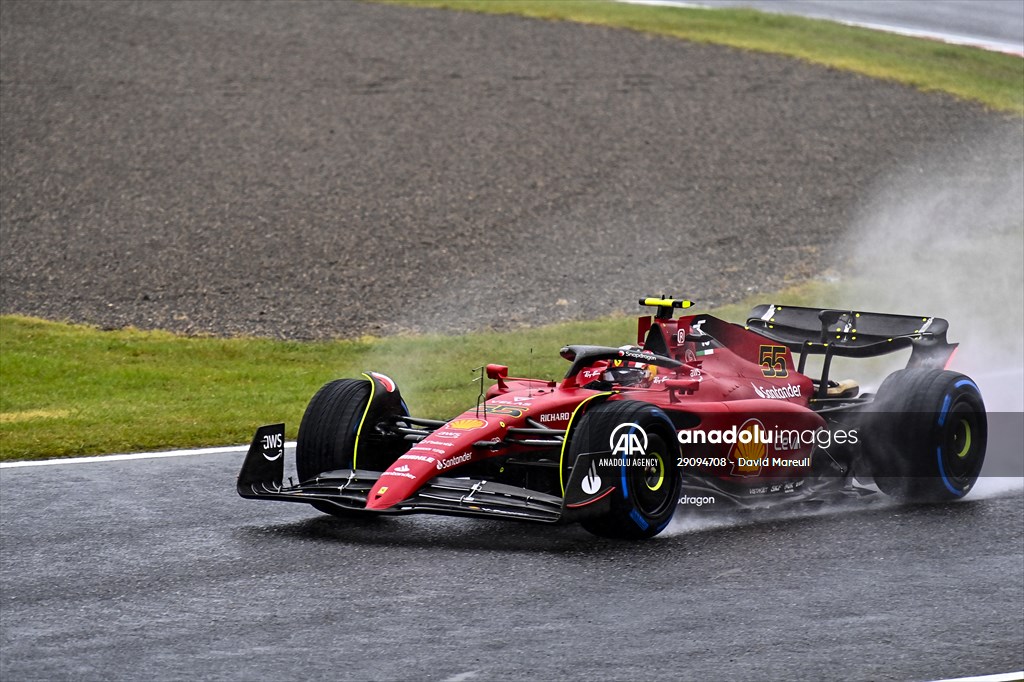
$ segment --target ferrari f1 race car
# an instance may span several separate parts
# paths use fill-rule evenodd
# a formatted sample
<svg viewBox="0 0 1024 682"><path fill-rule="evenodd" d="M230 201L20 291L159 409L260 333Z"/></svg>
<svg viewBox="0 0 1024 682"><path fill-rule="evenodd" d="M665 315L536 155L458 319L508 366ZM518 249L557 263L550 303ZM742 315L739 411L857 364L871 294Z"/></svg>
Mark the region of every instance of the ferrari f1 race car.
<svg viewBox="0 0 1024 682"><path fill-rule="evenodd" d="M394 379L368 370L361 379L331 380L314 395L301 421L295 451L297 480L284 484L284 424L258 428L238 477L237 490L242 497L306 503L331 515L433 513L556 523L577 522L598 536L638 540L655 536L668 525L678 507L702 501L708 506L772 507L801 501L839 499L883 493L910 501L940 501L963 497L975 483L983 464L987 437L986 413L978 386L967 376L945 369L957 345L946 342L947 322L941 318L769 305L755 307L743 326L704 313L674 317L675 310L692 307L689 301L660 297L640 300L655 313L639 317L636 346L567 345L560 352L570 365L561 381L508 377L508 367L488 364L485 375L494 382L471 408L447 421L412 417ZM887 376L875 393L863 392L855 381L829 378L833 358L867 358L910 348L908 366ZM820 370L816 379L806 373L809 358Z"/></svg>

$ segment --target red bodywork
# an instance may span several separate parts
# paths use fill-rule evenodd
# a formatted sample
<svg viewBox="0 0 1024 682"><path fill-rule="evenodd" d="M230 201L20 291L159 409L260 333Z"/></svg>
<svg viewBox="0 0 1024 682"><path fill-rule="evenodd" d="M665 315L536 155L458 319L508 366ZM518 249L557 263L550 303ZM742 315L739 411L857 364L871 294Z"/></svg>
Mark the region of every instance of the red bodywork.
<svg viewBox="0 0 1024 682"><path fill-rule="evenodd" d="M239 474L237 490L241 497L306 503L333 515L429 513L579 524L597 535L630 539L651 538L667 526L677 505L703 505L705 500L760 507L798 501L857 498L874 492L854 484L864 473L899 495L906 466L916 466L922 498L962 496L973 484L984 458L985 427L983 403L971 379L941 372L957 345L946 341L948 321L935 317L761 304L750 311L744 327L704 314L673 318L674 309L691 307L689 300L642 298L657 314L639 317L636 346L567 345L560 353L571 364L561 382L509 377L507 367L489 364L485 374L495 382L473 407L447 422L410 415L394 380L371 371L359 379L337 379L321 387L306 409L295 454L299 482L284 486L284 423L259 427ZM832 358L869 358L909 349L907 368L889 375L889 403L861 390L856 381L829 379ZM916 428L928 442L908 440L902 447L917 453L910 460L889 454L905 421L872 406L906 405L902 392L920 393L921 376L949 393L933 397L938 428L928 419ZM813 379L803 372L808 357L821 357L820 375ZM942 428L947 410L965 415ZM797 365L790 349L801 354Z"/></svg>
<svg viewBox="0 0 1024 682"><path fill-rule="evenodd" d="M812 442L789 439L758 447L726 442L694 444L691 431L741 432L755 426L769 432L781 430L813 433L826 425L823 419L808 407L815 389L810 378L797 372L789 349L749 330L707 315L694 315L673 319L646 316L639 319L637 345L683 363L677 367L657 367L650 387L613 387L606 391L583 387L599 376L608 362L603 361L569 374L560 382L506 378L507 368L489 365L487 374L498 382L487 391L486 402L457 416L414 445L382 474L369 493L365 509L384 510L401 503L436 476L459 476L459 468L485 459L505 456L520 446L508 443L509 429L537 426L570 432L591 401L638 400L657 406L673 420L680 435L680 466L738 488L739 493L793 492L811 472ZM686 466L698 459L708 460L704 465ZM562 496L567 482L560 480Z"/></svg>

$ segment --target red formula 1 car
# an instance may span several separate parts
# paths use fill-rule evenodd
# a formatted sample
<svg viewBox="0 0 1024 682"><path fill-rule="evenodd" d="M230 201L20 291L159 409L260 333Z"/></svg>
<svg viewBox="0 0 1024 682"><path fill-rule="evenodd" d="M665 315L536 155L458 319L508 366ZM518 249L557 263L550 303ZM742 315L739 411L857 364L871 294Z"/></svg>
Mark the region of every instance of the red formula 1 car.
<svg viewBox="0 0 1024 682"><path fill-rule="evenodd" d="M572 344L560 350L570 367L561 382L509 377L507 367L488 364L485 374L496 382L475 406L447 422L411 416L394 380L376 372L328 383L313 397L300 424L296 452L297 483L284 484L284 424L260 427L239 474L237 489L242 497L302 502L332 515L429 513L503 518L552 523L578 522L600 536L636 539L653 537L667 526L679 504L774 506L801 500L872 495L871 479L882 492L910 500L948 500L966 495L978 477L985 456L987 422L980 390L969 377L944 369L957 345L946 342L947 322L939 318L769 305L757 306L742 327L702 313L674 319L674 311L692 304L662 297L640 300L657 314L639 317L637 345L618 348ZM888 375L875 394L862 393L855 381L833 381L829 376L833 357L864 358L910 348L908 367ZM821 367L819 379L804 374L810 357Z"/></svg>

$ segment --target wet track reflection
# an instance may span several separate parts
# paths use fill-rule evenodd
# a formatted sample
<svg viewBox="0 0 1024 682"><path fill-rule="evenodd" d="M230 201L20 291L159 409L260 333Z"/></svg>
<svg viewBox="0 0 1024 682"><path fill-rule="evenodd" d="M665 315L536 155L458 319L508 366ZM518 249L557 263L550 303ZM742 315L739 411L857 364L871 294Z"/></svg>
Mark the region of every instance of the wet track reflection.
<svg viewBox="0 0 1024 682"><path fill-rule="evenodd" d="M5 679L218 677L233 679L441 679L474 673L465 679L535 679L538 671L553 679L635 679L636 675L682 679L765 676L814 680L837 675L850 679L923 679L1019 669L1024 628L1024 492L1018 487L954 504L902 508L884 501L849 508L803 509L769 516L755 512L689 515L650 543L624 543L594 538L581 529L442 517L335 519L301 505L241 500L233 491L239 454L4 470L0 479L3 597L0 672ZM53 498L54 482L72 479L76 483Z"/></svg>

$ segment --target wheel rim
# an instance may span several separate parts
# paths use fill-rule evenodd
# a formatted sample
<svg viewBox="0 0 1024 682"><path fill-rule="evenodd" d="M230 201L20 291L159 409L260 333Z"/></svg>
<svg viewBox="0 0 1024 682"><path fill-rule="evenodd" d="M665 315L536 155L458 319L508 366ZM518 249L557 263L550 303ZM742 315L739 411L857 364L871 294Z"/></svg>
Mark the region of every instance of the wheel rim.
<svg viewBox="0 0 1024 682"><path fill-rule="evenodd" d="M659 517L665 510L676 502L672 497L671 475L666 466L666 448L663 440L658 435L650 434L648 451L643 457L652 460L650 466L638 467L630 467L631 493L634 498L633 503L637 510L649 518Z"/></svg>
<svg viewBox="0 0 1024 682"><path fill-rule="evenodd" d="M655 459L656 463L645 468L645 475L644 482L647 489L652 492L656 492L661 488L665 481L665 475L664 460L660 453L650 453L649 458Z"/></svg>
<svg viewBox="0 0 1024 682"><path fill-rule="evenodd" d="M965 418L961 418L957 424L953 433L952 445L951 449L959 459L963 459L968 455L971 448L972 440L972 430L970 422ZM961 446L957 449L958 444Z"/></svg>
<svg viewBox="0 0 1024 682"><path fill-rule="evenodd" d="M979 454L979 439L981 435L976 415L969 405L959 400L950 411L951 418L943 435L940 457L941 472L955 490L963 490L969 487L977 475L980 467Z"/></svg>

